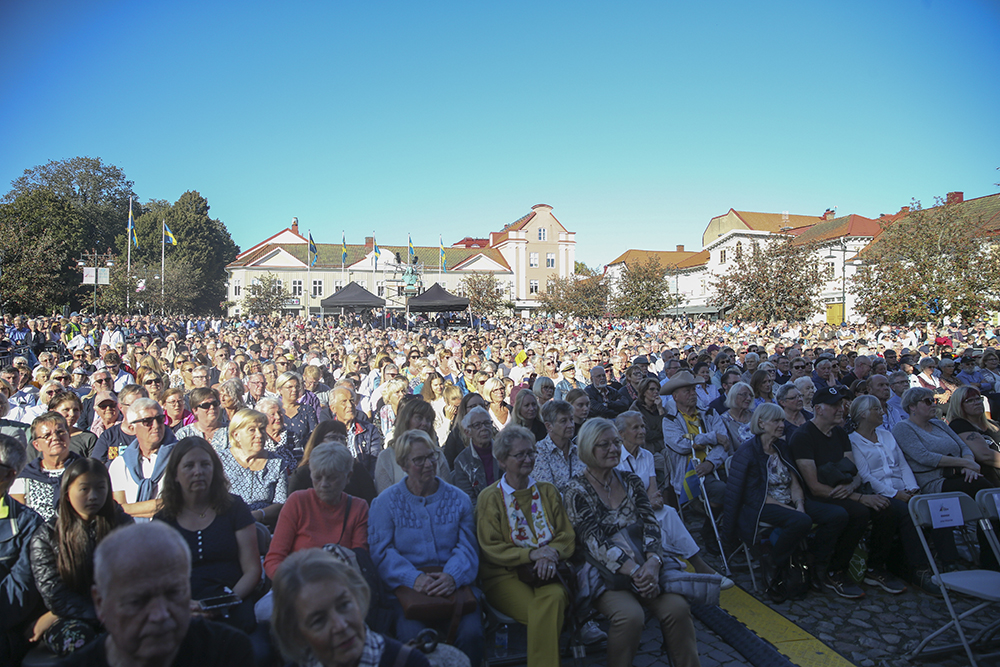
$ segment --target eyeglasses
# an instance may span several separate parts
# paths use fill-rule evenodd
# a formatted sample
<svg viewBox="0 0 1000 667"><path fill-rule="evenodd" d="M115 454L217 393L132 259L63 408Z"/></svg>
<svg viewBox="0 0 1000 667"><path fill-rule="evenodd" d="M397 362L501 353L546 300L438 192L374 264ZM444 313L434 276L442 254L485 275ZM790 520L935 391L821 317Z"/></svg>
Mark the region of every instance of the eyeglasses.
<svg viewBox="0 0 1000 667"><path fill-rule="evenodd" d="M623 440L620 438L616 438L608 442L601 442L594 444L593 448L600 448L605 449L609 448L613 446L619 448L623 447Z"/></svg>
<svg viewBox="0 0 1000 667"><path fill-rule="evenodd" d="M469 424L469 428L478 430L479 429L489 427L492 423L489 421L478 421L476 422L472 422Z"/></svg>
<svg viewBox="0 0 1000 667"><path fill-rule="evenodd" d="M425 465L430 462L435 464L436 460L436 456L432 454L429 455L414 457L410 459L410 464L413 466L421 467Z"/></svg>
<svg viewBox="0 0 1000 667"><path fill-rule="evenodd" d="M806 366L801 364L799 365L793 365L792 368L795 369L804 369L805 367Z"/></svg>
<svg viewBox="0 0 1000 667"><path fill-rule="evenodd" d="M195 409L208 410L208 409L217 408L221 405L219 401L208 401L195 406Z"/></svg>
<svg viewBox="0 0 1000 667"><path fill-rule="evenodd" d="M982 398L981 394L969 394L963 399L963 403L974 403L981 402Z"/></svg>
<svg viewBox="0 0 1000 667"><path fill-rule="evenodd" d="M153 384L162 385L162 380L158 378L151 378L144 381L144 385L149 385Z"/></svg>
<svg viewBox="0 0 1000 667"><path fill-rule="evenodd" d="M164 422L164 415L156 415L156 416L139 419L132 421L131 424L132 425L142 424L146 428L152 428L154 424L162 425Z"/></svg>
<svg viewBox="0 0 1000 667"><path fill-rule="evenodd" d="M63 437L68 435L68 431L63 428L57 428L57 429L47 434L35 437L35 440L61 440Z"/></svg>
<svg viewBox="0 0 1000 667"><path fill-rule="evenodd" d="M928 397L919 401L919 403L921 403L928 406L932 406L935 405L935 401L931 398Z"/></svg>
<svg viewBox="0 0 1000 667"><path fill-rule="evenodd" d="M524 461L525 459L529 458L533 460L536 459L538 453L536 449L528 449L509 456L520 462Z"/></svg>
<svg viewBox="0 0 1000 667"><path fill-rule="evenodd" d="M92 381L96 384L100 383L101 384L110 383L112 379L108 378L97 378Z"/></svg>

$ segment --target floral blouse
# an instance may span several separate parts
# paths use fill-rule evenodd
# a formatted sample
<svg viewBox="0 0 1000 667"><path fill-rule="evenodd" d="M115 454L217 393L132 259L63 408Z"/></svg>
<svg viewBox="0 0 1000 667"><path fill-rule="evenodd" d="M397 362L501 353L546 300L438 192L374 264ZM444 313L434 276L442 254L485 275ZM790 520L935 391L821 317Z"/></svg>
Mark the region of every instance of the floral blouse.
<svg viewBox="0 0 1000 667"><path fill-rule="evenodd" d="M574 477L565 492L564 501L568 516L574 527L578 541L593 557L615 573L631 556L614 542L614 536L620 531L641 520L643 531L643 553L654 553L662 559L662 544L660 526L651 508L643 481L637 476L629 472L615 471L626 491L625 498L619 506L613 509L607 506L583 474Z"/></svg>

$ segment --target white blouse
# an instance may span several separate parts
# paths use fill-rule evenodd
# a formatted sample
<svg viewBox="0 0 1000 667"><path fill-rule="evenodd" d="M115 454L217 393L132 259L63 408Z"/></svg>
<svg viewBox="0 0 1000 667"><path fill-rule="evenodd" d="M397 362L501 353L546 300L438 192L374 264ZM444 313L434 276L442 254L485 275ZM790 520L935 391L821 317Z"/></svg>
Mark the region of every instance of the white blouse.
<svg viewBox="0 0 1000 667"><path fill-rule="evenodd" d="M856 466L862 481L870 483L875 493L891 498L900 490L915 489L919 488L913 473L891 432L882 427L877 427L874 433L878 440L875 444L856 431L849 434Z"/></svg>

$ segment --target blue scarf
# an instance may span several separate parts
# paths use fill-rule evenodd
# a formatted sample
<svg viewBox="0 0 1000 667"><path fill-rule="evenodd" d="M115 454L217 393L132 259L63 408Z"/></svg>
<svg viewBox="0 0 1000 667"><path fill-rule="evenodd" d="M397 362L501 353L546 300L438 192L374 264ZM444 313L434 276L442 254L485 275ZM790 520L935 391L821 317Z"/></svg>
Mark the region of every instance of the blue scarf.
<svg viewBox="0 0 1000 667"><path fill-rule="evenodd" d="M135 502L140 502L155 499L155 488L165 471L172 450L176 441L168 431L163 443L157 451L157 456L151 478L145 478L142 471L141 460L138 442L134 440L121 454L130 477L138 483L138 490Z"/></svg>

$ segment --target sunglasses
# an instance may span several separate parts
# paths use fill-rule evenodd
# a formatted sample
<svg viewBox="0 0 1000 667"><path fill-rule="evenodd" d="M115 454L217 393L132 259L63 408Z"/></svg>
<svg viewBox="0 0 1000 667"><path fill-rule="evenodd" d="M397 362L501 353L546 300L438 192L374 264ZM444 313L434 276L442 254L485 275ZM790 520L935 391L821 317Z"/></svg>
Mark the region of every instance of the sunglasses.
<svg viewBox="0 0 1000 667"><path fill-rule="evenodd" d="M213 408L217 408L220 406L220 402L216 401L208 401L195 406L195 409L207 410Z"/></svg>
<svg viewBox="0 0 1000 667"><path fill-rule="evenodd" d="M92 381L96 384L100 383L101 384L110 383L112 379L108 378L98 378L100 379L95 379Z"/></svg>
<svg viewBox="0 0 1000 667"><path fill-rule="evenodd" d="M162 380L152 378L145 381L144 380L144 385L151 385L153 384L162 385Z"/></svg>
<svg viewBox="0 0 1000 667"><path fill-rule="evenodd" d="M164 415L156 415L156 416L139 419L135 420L130 423L133 425L141 424L147 428L152 428L154 424L162 425L164 422Z"/></svg>

